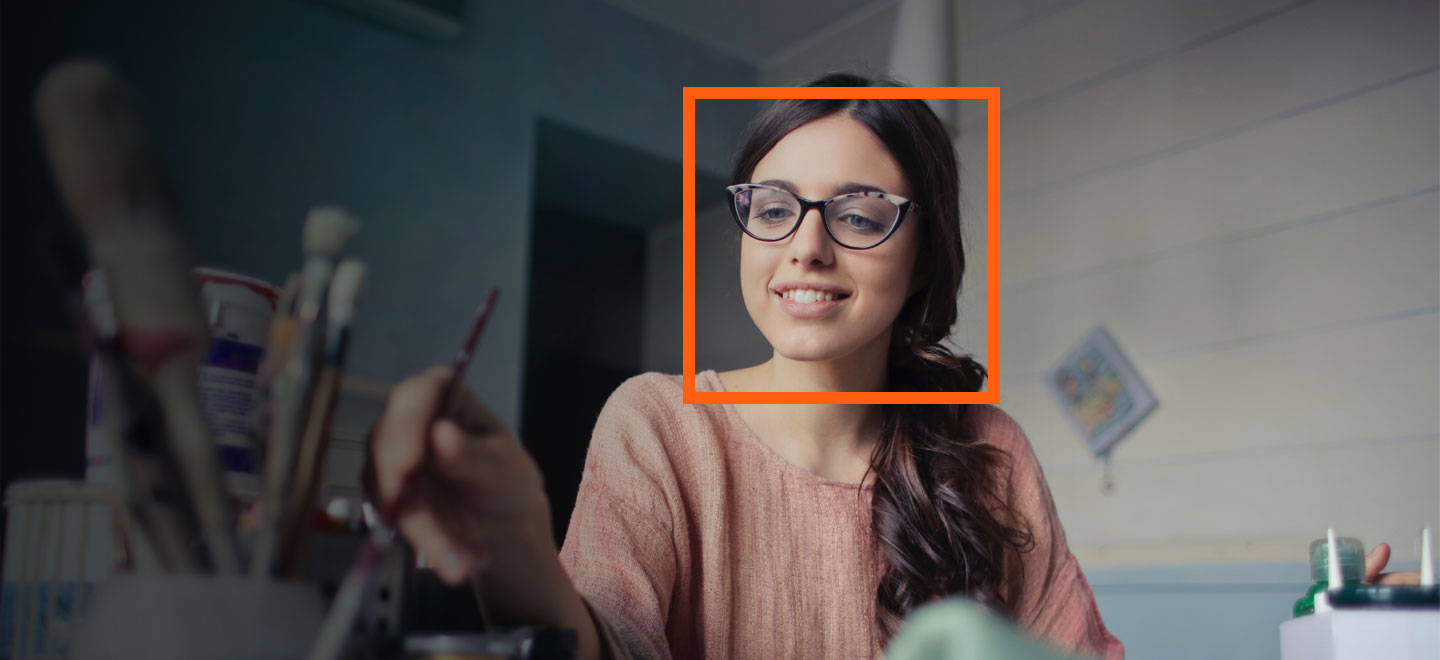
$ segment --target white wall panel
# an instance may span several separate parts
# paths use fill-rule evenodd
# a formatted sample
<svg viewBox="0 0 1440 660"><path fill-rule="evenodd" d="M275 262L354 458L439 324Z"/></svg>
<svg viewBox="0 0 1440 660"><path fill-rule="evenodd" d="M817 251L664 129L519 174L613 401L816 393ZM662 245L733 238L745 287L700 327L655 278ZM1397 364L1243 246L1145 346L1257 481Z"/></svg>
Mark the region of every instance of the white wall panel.
<svg viewBox="0 0 1440 660"><path fill-rule="evenodd" d="M1245 230L1251 230L1424 189L1437 183L1437 77L1434 72L1172 156L1102 175L1078 185L1050 191L1040 197L1005 202L1002 242L1006 286L1021 286L1044 278L1063 277L1077 270Z"/></svg>
<svg viewBox="0 0 1440 660"><path fill-rule="evenodd" d="M1129 159L1144 158L1159 150L1213 141L1264 122L1278 121L1309 104L1330 103L1371 86L1433 66L1438 11L1436 3L1397 0L1357 3L1350 0L1327 0L1299 7L1281 19L1265 21L1208 45L1123 75L1029 111L1005 116L1007 193L1022 197ZM1002 92L1008 102L1013 89L1006 86Z"/></svg>

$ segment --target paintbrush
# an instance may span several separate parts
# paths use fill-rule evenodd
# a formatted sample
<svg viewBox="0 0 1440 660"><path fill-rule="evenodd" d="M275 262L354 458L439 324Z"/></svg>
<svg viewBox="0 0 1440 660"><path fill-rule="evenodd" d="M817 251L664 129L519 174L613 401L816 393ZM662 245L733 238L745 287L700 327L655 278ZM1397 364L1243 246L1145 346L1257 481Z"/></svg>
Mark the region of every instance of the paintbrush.
<svg viewBox="0 0 1440 660"><path fill-rule="evenodd" d="M282 515L281 555L283 572L292 577L301 577L312 519L313 506L330 438L330 429L339 395L343 363L345 358L366 272L365 266L357 260L347 258L336 267L328 296L322 365L315 381L304 431L302 435L288 500Z"/></svg>
<svg viewBox="0 0 1440 660"><path fill-rule="evenodd" d="M289 347L284 367L272 383L270 431L266 449L259 532L250 565L251 577L267 577L273 568L279 551L283 513L292 472L307 413L306 409L317 368L316 360L322 327L319 321L335 264L359 225L345 210L334 206L320 206L312 210L307 217L303 235L305 257L296 309L294 338Z"/></svg>
<svg viewBox="0 0 1440 660"><path fill-rule="evenodd" d="M372 524L366 541L349 567L308 657L312 660L334 660L341 657L354 620L364 603L364 595L388 552L394 547L397 534L393 526L397 523L398 514L413 496L416 480L414 471L401 484L396 495ZM498 299L499 291L498 287L491 289L477 310L464 340L452 363L451 369L430 418L433 422L425 428L423 467L430 459L428 429L443 413L462 380L479 338Z"/></svg>
<svg viewBox="0 0 1440 660"><path fill-rule="evenodd" d="M468 366L478 339L498 298L499 292L498 287L492 287L483 303L478 307L469 332L453 360L449 376L443 385L435 409L430 416L432 423L442 415L462 380L464 372ZM417 480L412 472L401 484L396 495L389 504L381 509L381 518L388 525L394 524L402 507L409 503ZM424 457L420 465L427 465L430 459L430 446L427 440L424 446Z"/></svg>
<svg viewBox="0 0 1440 660"><path fill-rule="evenodd" d="M275 313L268 328L266 350L256 374L257 386L262 392L268 390L269 385L284 366L294 334L295 323L294 319L295 303L299 293L300 279L298 274L293 273L288 275L277 297Z"/></svg>
<svg viewBox="0 0 1440 660"><path fill-rule="evenodd" d="M191 573L203 568L191 545L200 533L193 511L186 504L182 478L173 454L163 447L163 415L155 398L121 354L114 342L102 340L95 345L95 354L99 364L99 380L106 407L102 429L111 443L117 488L134 525L130 530L141 532L136 544L147 551L135 553L136 569L141 572Z"/></svg>
<svg viewBox="0 0 1440 660"><path fill-rule="evenodd" d="M259 464L265 464L268 449L271 412L271 384L284 365L294 334L294 305L298 294L300 281L298 274L292 273L286 279L277 297L274 314L268 327L265 351L256 373L251 425L251 439Z"/></svg>
<svg viewBox="0 0 1440 660"><path fill-rule="evenodd" d="M199 533L193 513L180 498L182 482L170 453L158 450L157 440L163 437L163 423L153 399L126 365L112 336L104 336L101 328L115 328L114 318L93 318L83 305L83 285L86 275L84 256L77 246L58 238L47 243L44 258L61 287L65 308L78 330L83 344L91 349L96 359L95 383L100 389L99 401L104 401L100 434L110 446L116 474L116 490L121 506L117 510L133 571L144 573L191 572L199 567L189 544ZM91 286L104 286L104 274L97 273Z"/></svg>
<svg viewBox="0 0 1440 660"><path fill-rule="evenodd" d="M35 105L40 132L54 179L68 210L83 233L94 263L105 272L116 310L118 351L136 376L136 385L153 393L164 427L149 429L161 451L171 452L181 475L184 500L196 511L209 564L220 573L240 572L230 504L222 488L221 467L198 394L197 369L209 339L186 257L174 225L175 204L161 176L158 158L145 131L135 99L102 62L76 60L58 66L45 76L37 92Z"/></svg>

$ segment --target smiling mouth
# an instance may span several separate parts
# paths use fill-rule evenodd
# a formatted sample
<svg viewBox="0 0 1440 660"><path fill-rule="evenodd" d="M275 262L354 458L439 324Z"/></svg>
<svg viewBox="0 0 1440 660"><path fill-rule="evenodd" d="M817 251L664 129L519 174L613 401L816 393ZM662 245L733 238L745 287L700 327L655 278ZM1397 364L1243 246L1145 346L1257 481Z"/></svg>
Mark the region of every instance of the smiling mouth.
<svg viewBox="0 0 1440 660"><path fill-rule="evenodd" d="M847 299L849 294L836 293L809 289L791 289L783 292L777 292L776 295L789 302L803 304L810 304L837 301Z"/></svg>

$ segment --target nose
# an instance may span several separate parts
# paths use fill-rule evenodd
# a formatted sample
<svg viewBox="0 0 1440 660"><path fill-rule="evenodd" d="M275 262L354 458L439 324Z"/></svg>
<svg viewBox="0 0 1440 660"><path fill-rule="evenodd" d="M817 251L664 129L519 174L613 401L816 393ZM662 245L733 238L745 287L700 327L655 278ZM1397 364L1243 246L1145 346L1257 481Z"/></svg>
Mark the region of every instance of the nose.
<svg viewBox="0 0 1440 660"><path fill-rule="evenodd" d="M821 211L813 208L808 210L801 220L799 226L789 240L789 256L793 264L804 266L827 265L833 262L835 244L826 231Z"/></svg>

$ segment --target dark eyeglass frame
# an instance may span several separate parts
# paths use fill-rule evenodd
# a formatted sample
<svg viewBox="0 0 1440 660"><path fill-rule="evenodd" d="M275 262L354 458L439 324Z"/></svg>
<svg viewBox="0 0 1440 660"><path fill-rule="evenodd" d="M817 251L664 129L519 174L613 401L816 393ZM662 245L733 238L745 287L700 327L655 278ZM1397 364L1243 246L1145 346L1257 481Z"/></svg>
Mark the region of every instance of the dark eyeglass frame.
<svg viewBox="0 0 1440 660"><path fill-rule="evenodd" d="M854 250L866 250L875 248L887 241L900 227L912 210L918 212L920 208L918 204L904 197L888 193L867 191L850 193L819 201L806 199L788 190L763 184L745 183L726 187L729 205L732 211L732 216L744 233L752 238L765 242L777 242L792 236L799 228L811 208L820 210L821 223L828 235L840 246ZM865 247L855 247L845 244L836 237L825 220L825 208L831 203L857 197L872 197L884 199L898 206L898 215L894 224L886 234L873 244ZM800 210L796 221L792 228L782 236L775 238L763 238L752 233L746 225L746 219L742 218L737 198L741 192L758 189L783 193L793 197L800 203Z"/></svg>

